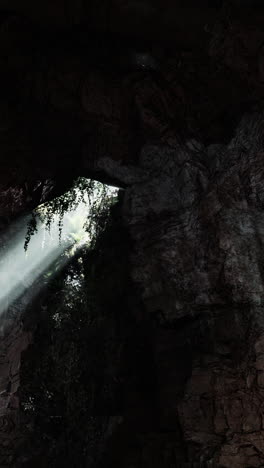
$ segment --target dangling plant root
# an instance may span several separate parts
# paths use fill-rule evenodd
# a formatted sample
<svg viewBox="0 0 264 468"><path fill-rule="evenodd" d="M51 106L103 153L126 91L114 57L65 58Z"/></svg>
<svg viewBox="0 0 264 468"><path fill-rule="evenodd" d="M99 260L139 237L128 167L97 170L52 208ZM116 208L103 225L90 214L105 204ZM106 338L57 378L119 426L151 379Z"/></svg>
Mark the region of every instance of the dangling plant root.
<svg viewBox="0 0 264 468"><path fill-rule="evenodd" d="M27 226L27 231L25 237L24 250L27 251L31 237L38 232L38 221L44 223L46 230L50 231L51 227L56 217L59 231L59 241L61 241L64 215L69 212L76 209L80 203L86 204L89 209L87 219L84 226L89 234L91 245L100 232L105 228L109 215L111 206L116 196L116 192L110 193L107 186L99 182L93 180L79 177L74 183L71 189L64 194L40 206L33 211Z"/></svg>

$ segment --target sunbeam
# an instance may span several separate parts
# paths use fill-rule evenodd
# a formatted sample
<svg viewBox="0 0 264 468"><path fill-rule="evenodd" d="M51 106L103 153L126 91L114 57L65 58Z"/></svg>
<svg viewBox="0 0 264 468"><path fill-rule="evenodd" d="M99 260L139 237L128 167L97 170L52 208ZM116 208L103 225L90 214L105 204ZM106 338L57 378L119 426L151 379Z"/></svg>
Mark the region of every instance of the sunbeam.
<svg viewBox="0 0 264 468"><path fill-rule="evenodd" d="M24 250L25 236L30 216L26 216L17 221L12 230L15 234L11 235L6 243L3 254L0 261L0 314L2 314L20 297L26 294L28 303L39 290L39 283L36 287L36 280L45 273L51 264L60 257L62 257L60 264L62 267L68 261L72 253L81 246L89 242L91 238L91 234L85 229L85 223L90 213L93 204L97 202L99 191L95 190L94 196L85 198L76 208L64 214L62 222L62 230L60 236L59 220L59 216L55 215L48 231L44 222L37 220L37 231L32 237L29 243L27 251ZM107 187L107 196L112 199L117 194L117 189L112 187ZM71 246L74 247L69 251Z"/></svg>

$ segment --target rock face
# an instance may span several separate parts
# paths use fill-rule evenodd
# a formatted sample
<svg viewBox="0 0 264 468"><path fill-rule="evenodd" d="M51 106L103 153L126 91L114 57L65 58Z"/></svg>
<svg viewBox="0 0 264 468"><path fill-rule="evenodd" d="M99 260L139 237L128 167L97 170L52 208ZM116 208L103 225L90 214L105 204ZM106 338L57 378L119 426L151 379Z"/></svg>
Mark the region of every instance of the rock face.
<svg viewBox="0 0 264 468"><path fill-rule="evenodd" d="M157 432L172 433L179 428L185 450L185 465L233 467L263 466L264 457L263 434L263 404L264 372L262 355L264 338L263 299L263 263L262 258L264 226L262 193L263 173L263 114L255 114L243 118L230 144L205 146L195 141L188 141L184 147L173 140L167 146L145 145L142 150L137 171L130 167L116 168L106 159L101 161L101 167L111 175L112 171L130 186L126 190L123 212L134 246L131 254L132 276L140 291L151 336L155 378L156 414ZM163 462L160 466L171 466Z"/></svg>
<svg viewBox="0 0 264 468"><path fill-rule="evenodd" d="M147 160L157 161L157 172L144 187L132 187L128 194L129 209L127 216L137 247L135 258L134 277L142 287L144 300L150 315L157 314L157 363L160 386L159 390L161 417L169 426L178 419L180 424L190 461L213 463L217 466L261 466L263 462L263 416L262 411L263 387L262 380L263 368L261 360L263 333L263 271L262 258L264 221L262 211L263 149L260 141L264 116L256 117L241 123L236 136L225 148L211 147L193 152L167 148L167 158L158 159L162 152L154 148L147 149ZM171 355L183 354L186 346L190 354L189 370L185 369L186 377L182 385L180 398L175 395L174 382L178 374ZM160 339L164 343L162 352L158 351ZM177 324L182 322L183 331L179 333ZM165 362L167 382L163 384ZM152 218L150 224L145 222L148 216Z"/></svg>

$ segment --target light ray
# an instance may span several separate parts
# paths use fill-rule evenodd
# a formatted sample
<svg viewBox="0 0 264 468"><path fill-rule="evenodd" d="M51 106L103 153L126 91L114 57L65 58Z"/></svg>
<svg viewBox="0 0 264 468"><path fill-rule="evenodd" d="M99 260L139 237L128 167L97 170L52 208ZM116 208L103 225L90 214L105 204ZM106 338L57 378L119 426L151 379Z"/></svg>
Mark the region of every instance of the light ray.
<svg viewBox="0 0 264 468"><path fill-rule="evenodd" d="M71 245L75 244L75 249L88 242L90 238L84 227L91 205L88 203L80 203L77 208L64 215L60 242L59 235L58 216L55 216L49 232L45 229L45 224L38 219L38 231L32 236L26 253L24 249L25 235L29 219L28 215L16 222L15 228L10 229L10 237L6 243L3 254L0 261L0 314L7 310L18 298L26 294L28 300L33 298L34 294L38 290L34 286L38 278L45 273L51 264L57 259L62 256L65 258L60 262L62 266L68 259L66 253ZM111 197L118 192L116 188L108 187L108 193ZM12 230L16 233L11 235Z"/></svg>

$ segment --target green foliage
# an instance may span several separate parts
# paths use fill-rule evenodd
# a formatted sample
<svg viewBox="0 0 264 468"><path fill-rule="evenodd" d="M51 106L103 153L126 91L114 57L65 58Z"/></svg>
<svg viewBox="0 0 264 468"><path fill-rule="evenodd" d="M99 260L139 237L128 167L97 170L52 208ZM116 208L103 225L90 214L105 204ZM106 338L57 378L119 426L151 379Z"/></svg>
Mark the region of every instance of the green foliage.
<svg viewBox="0 0 264 468"><path fill-rule="evenodd" d="M33 235L37 232L37 215L36 211L33 211L32 214L31 218L28 223L24 246L25 251L27 250L28 246L29 243L32 236Z"/></svg>
<svg viewBox="0 0 264 468"><path fill-rule="evenodd" d="M89 233L92 244L100 232L105 228L109 214L109 210L116 196L116 192L112 191L105 185L99 182L93 180L80 177L74 183L71 189L64 194L38 207L32 212L32 216L28 224L25 239L24 248L26 252L31 238L38 230L38 221L44 223L46 229L50 231L52 223L57 221L59 232L59 240L61 241L64 215L76 209L83 202L89 209L87 219L85 223L85 228ZM73 238L76 242L79 240L77 234L73 234Z"/></svg>

